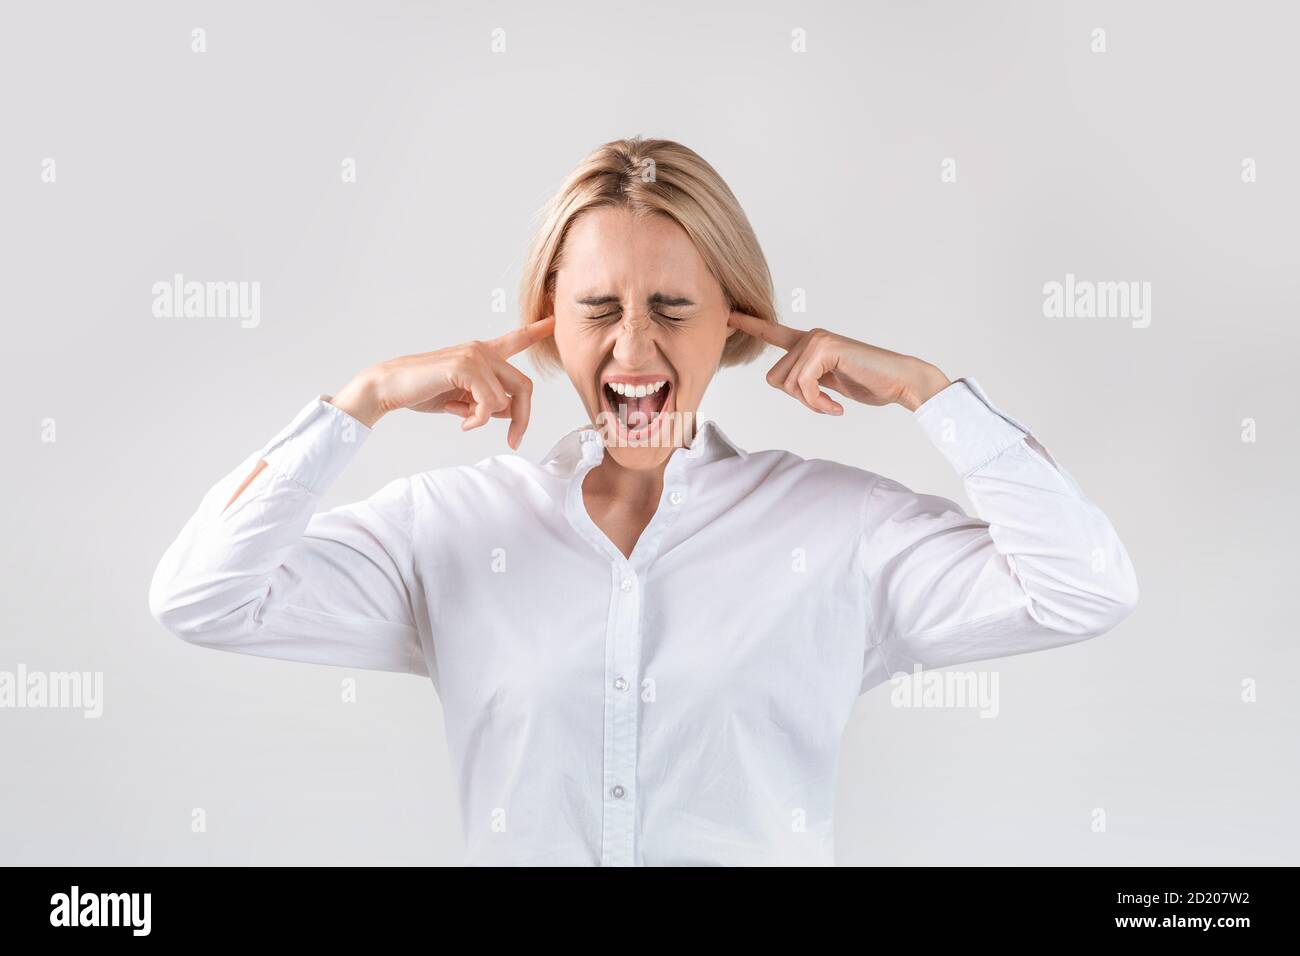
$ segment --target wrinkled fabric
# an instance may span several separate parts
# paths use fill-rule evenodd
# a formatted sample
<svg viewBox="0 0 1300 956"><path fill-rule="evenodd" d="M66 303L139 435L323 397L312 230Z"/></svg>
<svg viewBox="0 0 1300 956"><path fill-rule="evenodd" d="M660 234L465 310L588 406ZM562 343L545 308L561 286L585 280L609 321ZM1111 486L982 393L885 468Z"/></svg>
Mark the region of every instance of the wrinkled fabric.
<svg viewBox="0 0 1300 956"><path fill-rule="evenodd" d="M211 488L160 561L149 592L152 612L170 632L194 644L265 657L416 674L431 679L443 708L470 865L827 865L833 862L832 818L840 738L858 695L898 674L1051 648L1105 633L1134 607L1138 594L1132 563L1109 520L1025 426L996 409L973 378L955 381L911 415L962 478L975 513L866 470L777 450L746 452L710 421L669 458L659 507L628 559L595 526L582 502L582 479L605 455L599 434L589 424L565 435L539 463L510 453L393 480L364 500L317 513L318 501L371 431L319 395L288 426ZM261 458L268 465L227 509L226 504Z"/></svg>

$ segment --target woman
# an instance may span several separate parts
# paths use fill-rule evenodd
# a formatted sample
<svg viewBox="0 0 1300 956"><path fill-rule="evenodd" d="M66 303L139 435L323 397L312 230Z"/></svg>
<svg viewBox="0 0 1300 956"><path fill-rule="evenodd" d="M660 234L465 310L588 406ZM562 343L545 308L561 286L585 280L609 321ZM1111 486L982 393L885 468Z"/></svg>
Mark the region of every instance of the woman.
<svg viewBox="0 0 1300 956"><path fill-rule="evenodd" d="M949 380L935 365L822 330L798 331L777 324L769 272L754 233L730 189L702 158L675 142L637 139L606 144L583 161L554 198L523 272L522 327L493 339L395 359L360 372L336 394L311 400L285 429L212 488L163 558L151 586L151 610L166 628L194 644L271 657L428 675L443 704L470 864L831 864L832 814L840 736L858 695L894 674L1057 647L1107 632L1136 605L1134 568L1109 521L1026 428L996 409L973 379ZM747 452L695 414L716 369L756 358L768 343L783 353L766 380L819 415L845 413L830 391L864 405L901 404L962 477L978 516L869 471L781 451ZM316 514L317 502L383 416L398 409L451 413L469 430L505 417L512 450L527 428L532 384L509 360L529 347L539 365L564 369L591 420L563 437L538 464L512 453L395 480L364 501Z"/></svg>

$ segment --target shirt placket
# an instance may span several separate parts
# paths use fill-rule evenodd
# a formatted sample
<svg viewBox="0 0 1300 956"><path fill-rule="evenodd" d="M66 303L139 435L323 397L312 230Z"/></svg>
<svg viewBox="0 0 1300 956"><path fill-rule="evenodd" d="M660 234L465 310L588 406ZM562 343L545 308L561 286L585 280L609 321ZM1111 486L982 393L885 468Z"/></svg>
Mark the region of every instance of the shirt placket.
<svg viewBox="0 0 1300 956"><path fill-rule="evenodd" d="M637 752L641 673L641 641L648 572L659 549L663 535L681 511L687 496L686 466L689 450L676 450L665 469L664 486L659 506L634 548L630 559L624 556L590 518L581 495L585 475L600 462L603 453L597 433L583 433L583 464L569 487L568 508L570 521L610 560L611 601L605 643L602 823L601 866L633 866L641 863L640 843L636 829L638 792L637 779Z"/></svg>

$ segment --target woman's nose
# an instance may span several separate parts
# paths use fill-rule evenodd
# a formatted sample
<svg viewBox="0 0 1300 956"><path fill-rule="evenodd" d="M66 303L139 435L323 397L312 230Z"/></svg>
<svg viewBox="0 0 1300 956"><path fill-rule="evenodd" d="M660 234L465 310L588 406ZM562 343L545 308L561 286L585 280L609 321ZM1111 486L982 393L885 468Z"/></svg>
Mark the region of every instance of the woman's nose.
<svg viewBox="0 0 1300 956"><path fill-rule="evenodd" d="M652 358L655 353L655 345L653 335L655 328L648 312L629 311L620 323L617 329L614 351L614 357L623 367L634 368Z"/></svg>

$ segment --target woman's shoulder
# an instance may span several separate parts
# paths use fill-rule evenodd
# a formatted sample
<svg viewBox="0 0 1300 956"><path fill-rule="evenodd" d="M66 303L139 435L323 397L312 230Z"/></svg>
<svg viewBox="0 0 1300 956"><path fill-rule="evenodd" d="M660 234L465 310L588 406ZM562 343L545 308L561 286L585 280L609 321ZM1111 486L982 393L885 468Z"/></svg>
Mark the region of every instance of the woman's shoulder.
<svg viewBox="0 0 1300 956"><path fill-rule="evenodd" d="M437 499L459 503L466 503L474 499L504 495L516 496L530 489L541 491L554 491L563 485L562 477L524 456L516 453L502 453L485 457L475 462L437 467L412 474L408 478L413 496L419 499Z"/></svg>
<svg viewBox="0 0 1300 956"><path fill-rule="evenodd" d="M878 473L866 468L827 458L807 457L785 449L764 449L748 452L743 460L731 464L769 485L797 487L801 493L810 492L837 496L866 494L879 482L889 480Z"/></svg>

